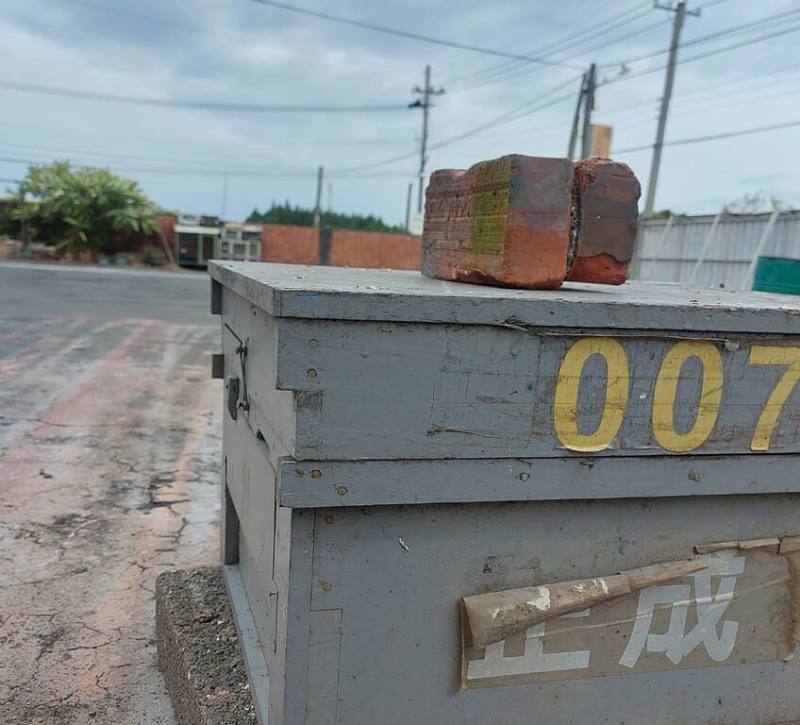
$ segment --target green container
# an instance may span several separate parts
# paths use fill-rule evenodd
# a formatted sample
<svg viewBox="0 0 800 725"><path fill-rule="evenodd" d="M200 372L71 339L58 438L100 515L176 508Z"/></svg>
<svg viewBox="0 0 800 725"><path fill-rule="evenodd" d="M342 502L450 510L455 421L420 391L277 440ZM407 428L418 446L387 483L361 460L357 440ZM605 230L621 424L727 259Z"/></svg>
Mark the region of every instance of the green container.
<svg viewBox="0 0 800 725"><path fill-rule="evenodd" d="M800 260L780 257L761 256L758 260L754 275L753 290L785 294L800 295Z"/></svg>

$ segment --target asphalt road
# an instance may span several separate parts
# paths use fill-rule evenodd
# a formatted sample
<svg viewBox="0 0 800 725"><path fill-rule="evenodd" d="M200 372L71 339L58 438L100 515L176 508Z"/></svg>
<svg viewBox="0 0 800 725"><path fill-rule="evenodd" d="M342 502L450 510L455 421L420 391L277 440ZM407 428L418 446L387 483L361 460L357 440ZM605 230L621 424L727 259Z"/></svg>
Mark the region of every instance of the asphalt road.
<svg viewBox="0 0 800 725"><path fill-rule="evenodd" d="M0 263L0 651L0 723L121 724L173 725L174 719L163 681L155 666L153 584L160 570L216 563L220 440L220 383L210 380L210 353L218 348L218 321L208 313L209 281L203 274Z"/></svg>
<svg viewBox="0 0 800 725"><path fill-rule="evenodd" d="M102 318L131 318L157 320L196 324L214 324L215 318L209 314L209 277L203 272L172 272L100 267L14 263L0 263L0 314L3 320L14 319L22 320L47 318L54 315L87 316Z"/></svg>

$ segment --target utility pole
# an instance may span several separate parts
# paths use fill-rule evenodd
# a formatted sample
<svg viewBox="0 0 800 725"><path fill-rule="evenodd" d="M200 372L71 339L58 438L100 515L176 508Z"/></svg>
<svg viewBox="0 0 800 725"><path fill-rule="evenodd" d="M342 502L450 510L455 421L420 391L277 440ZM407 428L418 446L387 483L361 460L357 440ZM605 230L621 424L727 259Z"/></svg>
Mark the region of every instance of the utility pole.
<svg viewBox="0 0 800 725"><path fill-rule="evenodd" d="M587 74L584 72L580 85L569 139L567 156L570 160L574 159L581 108L585 91Z"/></svg>
<svg viewBox="0 0 800 725"><path fill-rule="evenodd" d="M405 218L405 230L407 234L410 233L410 220L411 204L413 189L413 182L409 182L408 186L406 203Z"/></svg>
<svg viewBox="0 0 800 725"><path fill-rule="evenodd" d="M592 141L592 130L591 117L594 106L594 102L596 86L596 64L592 63L586 74L584 97L582 139L581 159L585 159L589 157L591 153Z"/></svg>
<svg viewBox="0 0 800 725"><path fill-rule="evenodd" d="M223 175L223 183L222 190L221 209L220 218L224 223L225 219L227 206L228 188L228 180L229 176L226 171Z"/></svg>
<svg viewBox="0 0 800 725"><path fill-rule="evenodd" d="M316 200L314 209L313 224L314 227L320 227L321 208L321 204L323 181L324 171L323 166L319 166L318 171L317 181Z"/></svg>
<svg viewBox="0 0 800 725"><path fill-rule="evenodd" d="M425 70L425 78L424 87L415 86L413 92L421 95L422 99L416 101L409 105L410 108L420 107L423 111L422 133L420 147L419 185L418 194L417 212L422 214L424 184L427 147L429 112L431 105L431 97L441 95L445 92L443 88L434 89L431 85L430 81L431 69L430 65L426 65Z"/></svg>
<svg viewBox="0 0 800 725"><path fill-rule="evenodd" d="M700 16L700 10L692 11L687 11L685 0L681 0L675 7L671 2L665 6L655 1L654 8L666 10L674 13L671 42L667 70L661 104L650 172L644 211L644 217L652 216L658 177L660 168L661 155L667 118L670 104L674 80L676 62L681 32L686 14Z"/></svg>

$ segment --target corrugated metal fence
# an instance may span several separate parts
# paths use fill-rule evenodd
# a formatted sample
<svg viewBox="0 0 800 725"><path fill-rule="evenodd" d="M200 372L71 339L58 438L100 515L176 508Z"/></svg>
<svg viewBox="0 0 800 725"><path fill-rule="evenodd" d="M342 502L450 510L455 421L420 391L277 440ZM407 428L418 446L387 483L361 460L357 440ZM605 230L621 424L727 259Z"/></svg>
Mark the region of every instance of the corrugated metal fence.
<svg viewBox="0 0 800 725"><path fill-rule="evenodd" d="M771 214L730 214L694 216L674 216L670 218L642 220L640 229L638 263L633 275L636 279L654 281L686 283L693 286L735 289L749 289L752 284L750 265L755 256L779 256L800 259L800 210L777 213L770 224Z"/></svg>

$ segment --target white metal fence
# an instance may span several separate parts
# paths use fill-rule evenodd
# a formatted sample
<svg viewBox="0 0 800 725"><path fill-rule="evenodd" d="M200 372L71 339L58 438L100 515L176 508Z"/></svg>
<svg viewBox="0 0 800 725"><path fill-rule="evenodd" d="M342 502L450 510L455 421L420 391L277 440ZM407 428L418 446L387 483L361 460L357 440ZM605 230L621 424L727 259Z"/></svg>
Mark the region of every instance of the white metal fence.
<svg viewBox="0 0 800 725"><path fill-rule="evenodd" d="M643 220L640 227L638 243L638 261L632 277L642 280L685 283L693 286L735 289L749 289L752 285L752 277L756 256L779 256L800 259L800 210L760 214L728 214L693 216L673 216L668 218Z"/></svg>

